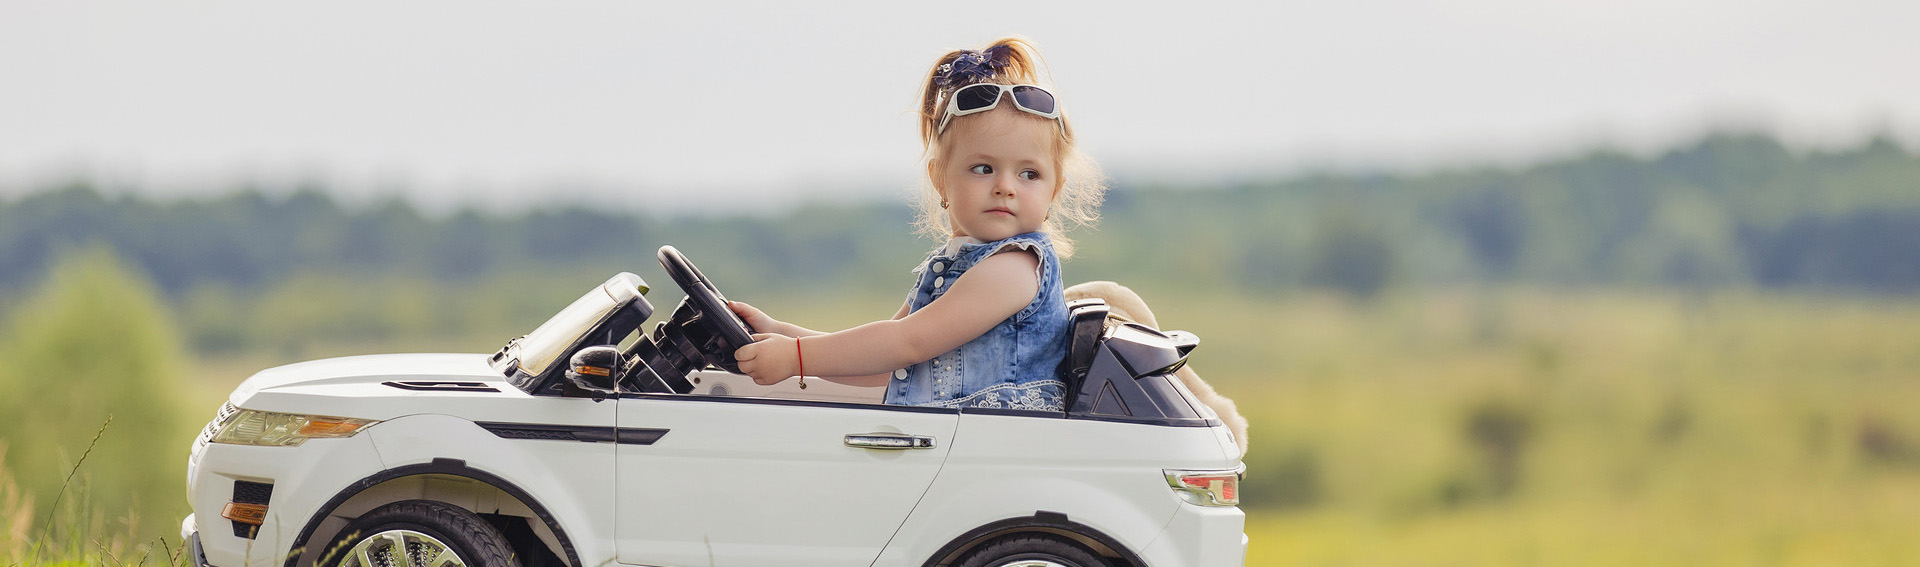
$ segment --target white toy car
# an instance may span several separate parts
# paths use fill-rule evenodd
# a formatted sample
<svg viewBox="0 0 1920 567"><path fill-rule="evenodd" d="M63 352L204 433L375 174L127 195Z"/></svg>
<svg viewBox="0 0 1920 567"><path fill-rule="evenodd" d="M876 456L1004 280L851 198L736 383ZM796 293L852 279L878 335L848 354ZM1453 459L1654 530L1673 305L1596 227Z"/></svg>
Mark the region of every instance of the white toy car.
<svg viewBox="0 0 1920 567"><path fill-rule="evenodd" d="M661 248L661 263L689 296L649 334L640 329L653 312L640 277L621 272L495 354L399 354L319 360L264 370L243 382L193 445L187 469L192 513L181 524L195 565L223 567L655 566L1236 566L1244 563L1246 540L1236 492L1243 469L1228 429L1171 375L1198 341L1189 334L1107 322L1104 304L1076 302L1072 352L1061 368L1070 386L1066 412L923 408L880 404L882 388L858 388L817 380L792 380L766 387L725 369L750 333L710 282L670 246Z"/></svg>

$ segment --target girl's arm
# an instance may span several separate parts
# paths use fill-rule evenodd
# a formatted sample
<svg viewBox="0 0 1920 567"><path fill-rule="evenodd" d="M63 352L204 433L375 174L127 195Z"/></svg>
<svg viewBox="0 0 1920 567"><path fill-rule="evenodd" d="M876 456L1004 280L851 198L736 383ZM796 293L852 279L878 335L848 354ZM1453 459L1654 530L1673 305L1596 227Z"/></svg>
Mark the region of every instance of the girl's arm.
<svg viewBox="0 0 1920 567"><path fill-rule="evenodd" d="M822 375L810 371L809 375L817 376L826 380L851 386L868 387L885 386L893 376L892 370L875 374L848 376ZM895 320L905 317L910 313L911 298L907 298L894 316ZM808 339L805 348L812 348L813 339ZM815 333L822 335L827 333Z"/></svg>
<svg viewBox="0 0 1920 567"><path fill-rule="evenodd" d="M809 337L828 334L776 320L756 308L742 302L730 302L730 308L753 328L771 334L789 337ZM885 385L892 376L891 371L877 374L853 376L821 376L817 374L811 374L833 382L854 386L868 387ZM907 316L911 311L911 297L905 300L892 318L896 320Z"/></svg>
<svg viewBox="0 0 1920 567"><path fill-rule="evenodd" d="M824 333L777 320L766 314L762 311L744 302L729 301L729 308L756 332L793 337L801 337L819 335Z"/></svg>
<svg viewBox="0 0 1920 567"><path fill-rule="evenodd" d="M729 308L757 332L792 337L804 337L827 334L774 319L757 308L743 302L729 301ZM910 311L910 298L901 306L892 319L904 318Z"/></svg>
<svg viewBox="0 0 1920 567"><path fill-rule="evenodd" d="M978 337L1031 303L1039 290L1037 256L1028 250L1011 250L987 258L965 272L944 295L923 308L898 318L870 323L835 333L792 337L769 333L754 334L756 341L735 351L741 370L762 384L776 383L801 372L802 361L807 375L854 377L835 381L864 386L882 385L891 371L933 358Z"/></svg>

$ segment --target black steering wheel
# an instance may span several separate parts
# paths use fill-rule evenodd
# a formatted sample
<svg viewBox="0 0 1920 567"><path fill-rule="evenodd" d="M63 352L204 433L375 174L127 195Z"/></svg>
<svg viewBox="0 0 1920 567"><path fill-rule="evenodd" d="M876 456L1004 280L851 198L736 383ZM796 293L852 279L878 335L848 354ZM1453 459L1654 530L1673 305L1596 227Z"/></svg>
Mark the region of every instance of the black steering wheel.
<svg viewBox="0 0 1920 567"><path fill-rule="evenodd" d="M687 295L686 302L699 314L697 323L719 339L720 344L715 346L724 360L723 367L733 366L733 351L752 342L752 329L730 309L728 301L707 277L674 247L669 245L660 248L657 255L665 271Z"/></svg>

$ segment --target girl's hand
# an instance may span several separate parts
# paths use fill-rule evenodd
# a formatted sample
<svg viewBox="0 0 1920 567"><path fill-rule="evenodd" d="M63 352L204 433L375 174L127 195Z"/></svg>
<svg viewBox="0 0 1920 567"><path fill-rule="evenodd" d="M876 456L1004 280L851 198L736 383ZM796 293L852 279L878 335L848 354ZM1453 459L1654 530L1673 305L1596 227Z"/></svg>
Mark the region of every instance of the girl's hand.
<svg viewBox="0 0 1920 567"><path fill-rule="evenodd" d="M778 383L798 374L798 353L796 349L797 339L769 333L757 333L751 336L756 341L736 350L735 354L738 365L742 372L750 376L758 385L770 385Z"/></svg>
<svg viewBox="0 0 1920 567"><path fill-rule="evenodd" d="M754 332L787 335L790 333L783 332L787 325L769 316L760 310L743 302L729 301L729 308L750 326Z"/></svg>

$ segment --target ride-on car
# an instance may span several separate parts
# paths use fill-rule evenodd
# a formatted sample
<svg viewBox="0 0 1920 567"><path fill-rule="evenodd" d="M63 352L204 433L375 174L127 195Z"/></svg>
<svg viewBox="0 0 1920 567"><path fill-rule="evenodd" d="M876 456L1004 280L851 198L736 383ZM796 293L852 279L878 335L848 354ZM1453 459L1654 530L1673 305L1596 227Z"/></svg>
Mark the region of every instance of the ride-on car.
<svg viewBox="0 0 1920 567"><path fill-rule="evenodd" d="M642 326L653 314L645 281L630 272L614 275L532 331L490 354L396 354L318 360L263 370L239 385L192 446L187 478L193 511L181 524L195 564L216 567L415 567L788 566L1211 567L1243 564L1246 542L1237 491L1243 468L1229 430L1173 376L1198 341L1192 335L1109 321L1098 301L1074 303L1070 355L1059 369L1069 388L1066 411L911 407L880 404L883 387L863 388L804 378L764 387L737 373L732 354L751 334L708 278L670 246L658 258L687 297L649 331Z"/></svg>

